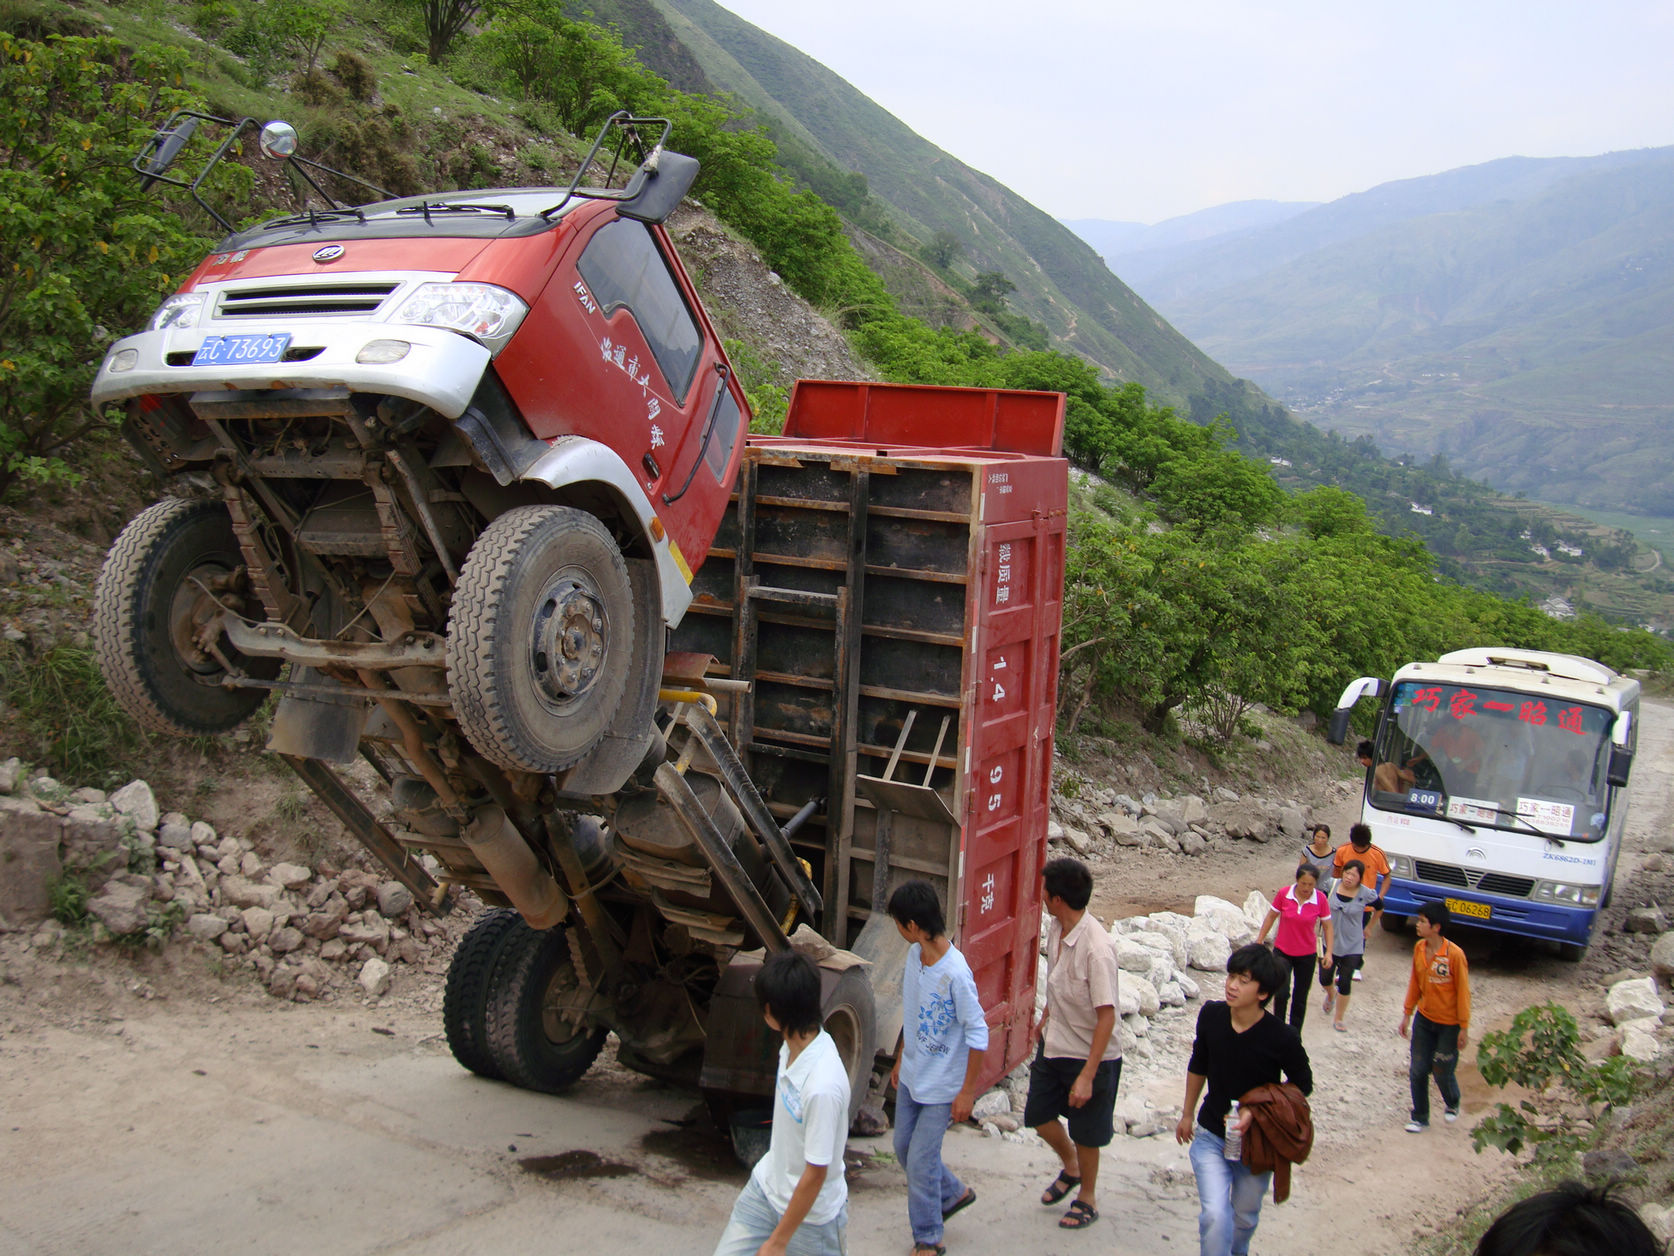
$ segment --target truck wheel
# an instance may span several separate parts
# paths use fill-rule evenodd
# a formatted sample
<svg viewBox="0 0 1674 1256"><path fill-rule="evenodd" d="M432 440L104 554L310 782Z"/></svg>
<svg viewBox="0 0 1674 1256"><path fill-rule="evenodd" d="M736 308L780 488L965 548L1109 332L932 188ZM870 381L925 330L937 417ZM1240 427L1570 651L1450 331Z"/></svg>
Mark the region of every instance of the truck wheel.
<svg viewBox="0 0 1674 1256"><path fill-rule="evenodd" d="M202 626L237 596L227 587L244 562L225 508L219 502L166 499L144 510L129 523L111 547L95 586L93 624L96 656L111 693L138 723L152 731L175 735L203 735L229 731L251 716L268 696L264 689L226 689L220 684L228 673L219 660L195 639ZM218 648L227 662L256 678L272 679L279 674L282 660L241 656L223 637Z"/></svg>
<svg viewBox="0 0 1674 1256"><path fill-rule="evenodd" d="M848 1075L851 1091L849 1118L851 1124L866 1099L876 1051L877 1022L874 994L863 968L857 966L843 971L831 987L822 991L822 1018L824 1027L834 1040Z"/></svg>
<svg viewBox="0 0 1674 1256"><path fill-rule="evenodd" d="M450 963L444 992L443 1017L446 1041L456 1061L467 1070L495 1081L503 1077L488 1047L487 1008L495 966L523 921L516 911L509 908L492 908L480 915L459 942Z"/></svg>
<svg viewBox="0 0 1674 1256"><path fill-rule="evenodd" d="M1559 942L1558 947L1558 955L1561 960L1571 963L1578 963L1586 956L1588 945L1565 942Z"/></svg>
<svg viewBox="0 0 1674 1256"><path fill-rule="evenodd" d="M453 599L447 641L448 681L456 715L473 747L507 770L551 774L575 764L604 737L627 689L635 634L633 599L624 560L604 525L586 512L554 505L515 508L494 520L475 542L462 568Z"/></svg>
<svg viewBox="0 0 1674 1256"><path fill-rule="evenodd" d="M579 1080L599 1054L608 1030L589 1026L579 1015L590 1001L591 991L582 983L572 961L565 929L532 930L519 917L500 963L496 963L487 1005L487 1046L502 1078L522 1088L556 1094Z"/></svg>
<svg viewBox="0 0 1674 1256"><path fill-rule="evenodd" d="M1409 917L1402 915L1397 915L1386 912L1381 915L1381 927L1386 932L1394 934L1404 934L1407 930L1409 922Z"/></svg>

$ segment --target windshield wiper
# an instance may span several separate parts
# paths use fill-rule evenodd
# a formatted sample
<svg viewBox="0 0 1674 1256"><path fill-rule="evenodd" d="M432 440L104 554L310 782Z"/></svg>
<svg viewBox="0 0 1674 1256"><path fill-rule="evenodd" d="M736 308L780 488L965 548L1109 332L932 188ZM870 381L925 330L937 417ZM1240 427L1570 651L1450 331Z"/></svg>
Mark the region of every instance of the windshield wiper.
<svg viewBox="0 0 1674 1256"><path fill-rule="evenodd" d="M340 208L319 210L311 209L299 214L275 220L262 224L262 229L269 230L296 225L317 225L351 217L364 223L365 214L359 208Z"/></svg>
<svg viewBox="0 0 1674 1256"><path fill-rule="evenodd" d="M401 208L395 212L400 215L422 214L428 223L432 214L471 213L487 213L502 214L510 221L515 220L516 214L511 206L502 204L454 203L433 203L426 200L414 205Z"/></svg>
<svg viewBox="0 0 1674 1256"><path fill-rule="evenodd" d="M1513 811L1509 811L1497 806L1484 810L1492 810L1497 817L1506 817L1522 825L1529 831L1561 846L1568 840L1568 835L1559 835L1545 830L1535 825L1525 817Z"/></svg>

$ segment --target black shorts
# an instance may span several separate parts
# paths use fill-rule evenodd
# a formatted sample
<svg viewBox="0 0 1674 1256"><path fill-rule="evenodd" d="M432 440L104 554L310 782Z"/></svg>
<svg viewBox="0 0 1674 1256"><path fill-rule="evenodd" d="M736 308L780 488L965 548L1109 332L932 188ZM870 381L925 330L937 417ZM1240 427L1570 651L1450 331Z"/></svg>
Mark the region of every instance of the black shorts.
<svg viewBox="0 0 1674 1256"><path fill-rule="evenodd" d="M1321 965L1319 972L1319 983L1322 988L1329 988L1334 977L1339 995L1351 996L1353 974L1363 966L1364 954L1350 956L1334 957L1331 965Z"/></svg>
<svg viewBox="0 0 1674 1256"><path fill-rule="evenodd" d="M1045 1058L1043 1043L1032 1061L1024 1118L1025 1125L1034 1128L1062 1117L1067 1118L1069 1136L1076 1145L1087 1147L1105 1147L1113 1138L1113 1111L1122 1062L1120 1058L1103 1061L1096 1071L1091 1098L1081 1107L1071 1107L1068 1102L1072 1086L1084 1067L1086 1059L1069 1057Z"/></svg>

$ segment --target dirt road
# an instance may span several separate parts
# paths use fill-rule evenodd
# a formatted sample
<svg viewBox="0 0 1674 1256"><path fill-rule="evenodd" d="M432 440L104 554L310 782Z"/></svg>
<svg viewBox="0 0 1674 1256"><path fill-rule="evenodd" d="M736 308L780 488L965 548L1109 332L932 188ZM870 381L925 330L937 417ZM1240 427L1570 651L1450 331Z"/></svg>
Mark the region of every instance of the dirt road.
<svg viewBox="0 0 1674 1256"><path fill-rule="evenodd" d="M277 1004L239 979L216 980L195 952L134 961L41 959L7 937L0 947L0 1253L403 1253L708 1253L743 1178L690 1095L602 1062L565 1097L537 1096L474 1078L456 1067L439 1036L439 978L371 1007ZM1407 1253L1414 1233L1446 1224L1461 1204L1511 1167L1502 1157L1471 1152L1468 1126L1492 1101L1472 1068L1462 1068L1466 1120L1416 1136L1404 1135L1406 1044L1395 1035L1410 940L1378 934L1351 1011L1352 1033L1334 1034L1315 1006L1303 1037L1315 1064L1318 1143L1287 1204L1265 1209L1257 1250L1318 1251L1339 1240L1338 1208L1349 1208L1358 1254ZM1054 1169L1051 1153L956 1130L947 1155L979 1192L979 1204L949 1224L946 1243L957 1256L1107 1252L1152 1256L1196 1251L1195 1194L1183 1150L1168 1137L1118 1140L1107 1156L1097 1233L1065 1235L1032 1199ZM1555 996L1582 1015L1601 1005L1601 977L1620 962L1615 941L1577 967L1538 950L1467 934L1480 1033L1504 1025L1518 1008ZM1107 904L1171 906L1208 891L1239 901L1253 887L1269 893L1289 879L1293 850L1244 844L1204 860L1100 867ZM1628 846L1618 876L1617 921L1637 863L1674 823L1674 709L1647 704L1635 774ZM907 1251L904 1182L882 1139L852 1141L851 1252ZM1122 1083L1177 1111L1195 1004L1152 1028L1152 1064L1130 1069ZM1340 834L1354 816L1347 795L1325 816Z"/></svg>

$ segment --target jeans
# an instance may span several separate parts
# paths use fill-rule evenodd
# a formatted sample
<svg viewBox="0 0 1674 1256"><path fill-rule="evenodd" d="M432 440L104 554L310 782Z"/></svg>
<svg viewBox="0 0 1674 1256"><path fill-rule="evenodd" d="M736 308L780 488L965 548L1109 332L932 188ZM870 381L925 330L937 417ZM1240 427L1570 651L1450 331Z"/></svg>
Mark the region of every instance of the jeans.
<svg viewBox="0 0 1674 1256"><path fill-rule="evenodd" d="M1305 1018L1309 993L1315 971L1316 957L1312 951L1302 956L1293 956L1275 948L1274 954L1283 960L1290 968L1292 990L1289 1007L1288 1024L1300 1033Z"/></svg>
<svg viewBox="0 0 1674 1256"><path fill-rule="evenodd" d="M752 1177L740 1193L732 1211L729 1221L714 1251L714 1256L753 1256L771 1234L782 1216L773 1207ZM787 1256L846 1256L846 1231L848 1212L846 1202L837 1217L821 1226L804 1222L794 1233L786 1246Z"/></svg>
<svg viewBox="0 0 1674 1256"><path fill-rule="evenodd" d="M1410 1030L1411 1050L1409 1068L1413 1120L1422 1124L1429 1124L1429 1079L1433 1070L1438 1089L1447 1107L1456 1111L1460 1105L1461 1093L1455 1074L1458 1057L1459 1026L1432 1022L1420 1013L1415 1013Z"/></svg>
<svg viewBox="0 0 1674 1256"><path fill-rule="evenodd" d="M1271 1173L1256 1174L1240 1161L1228 1161L1224 1154L1224 1139L1198 1125L1188 1154L1195 1174L1200 1201L1200 1256L1246 1256L1259 1220L1259 1212L1271 1179Z"/></svg>
<svg viewBox="0 0 1674 1256"><path fill-rule="evenodd" d="M904 1085L897 1090L894 1134L893 1138L896 1157L905 1170L908 1184L908 1213L914 1243L940 1244L943 1232L943 1214L965 1194L965 1185L945 1167L941 1154L943 1137L950 1123L951 1103L922 1104L913 1099Z"/></svg>

